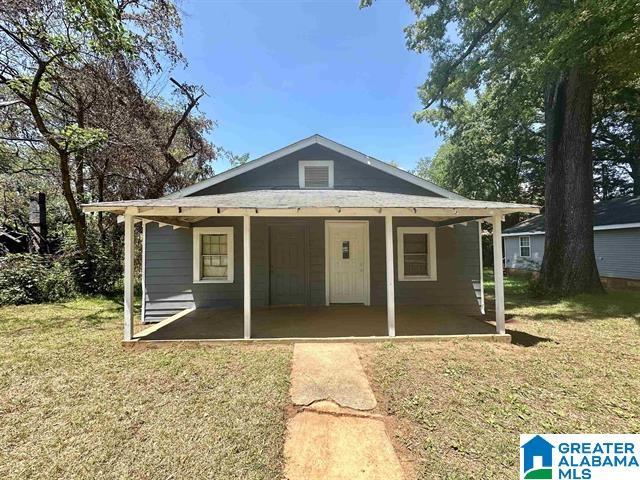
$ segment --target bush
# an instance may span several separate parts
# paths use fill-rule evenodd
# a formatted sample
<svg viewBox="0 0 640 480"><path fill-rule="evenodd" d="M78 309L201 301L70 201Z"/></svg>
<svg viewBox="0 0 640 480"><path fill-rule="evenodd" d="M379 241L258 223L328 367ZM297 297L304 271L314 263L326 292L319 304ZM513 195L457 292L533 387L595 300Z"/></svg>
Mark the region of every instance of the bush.
<svg viewBox="0 0 640 480"><path fill-rule="evenodd" d="M50 302L72 297L76 292L73 276L68 267L58 260L50 256L43 256L35 254L10 254L0 258L0 305Z"/></svg>
<svg viewBox="0 0 640 480"><path fill-rule="evenodd" d="M62 236L62 241L58 249L59 257L63 263L72 274L77 291L82 294L92 295L97 294L110 295L122 288L122 247L123 242L119 231L114 232L113 236L109 235L106 239L101 239L97 231L93 230L88 231L87 239L87 250L85 254L79 253L73 229L69 226Z"/></svg>

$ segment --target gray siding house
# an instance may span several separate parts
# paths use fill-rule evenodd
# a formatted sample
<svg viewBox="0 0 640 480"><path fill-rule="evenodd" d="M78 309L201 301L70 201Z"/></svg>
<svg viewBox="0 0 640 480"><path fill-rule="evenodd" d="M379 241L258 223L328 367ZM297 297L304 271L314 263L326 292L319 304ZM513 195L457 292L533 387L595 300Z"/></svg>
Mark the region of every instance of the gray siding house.
<svg viewBox="0 0 640 480"><path fill-rule="evenodd" d="M358 313L357 320L365 331L370 320L373 330L362 335L375 337L374 319L383 315L386 335L396 336L396 307L407 312L406 333L410 321L416 324L435 311L475 316L484 313L479 219L494 221L498 239L503 215L514 212L538 212L535 206L469 200L416 176L323 137L317 134L160 199L105 202L83 205L86 212L108 211L120 215L125 224L125 341L137 340L133 333L133 239L136 224L142 224L143 252L142 322L157 324L169 331L168 324L182 317L182 324L196 330L203 325L218 326L220 331L208 330L211 336L257 338L269 322L281 322L287 311L299 312L290 327L282 327L277 336L292 337L311 315L326 315L317 322L326 327ZM500 267L496 310L497 332L504 335L504 310ZM229 322L229 333L221 333L231 318L242 327L239 331ZM297 310L283 310L294 305Z"/></svg>
<svg viewBox="0 0 640 480"><path fill-rule="evenodd" d="M605 284L613 286L624 286L636 284L640 281L640 197L629 197L600 202L594 205L594 249L599 273ZM507 270L538 270L543 259L545 242L543 215L538 215L505 230L503 234L505 256L504 265Z"/></svg>

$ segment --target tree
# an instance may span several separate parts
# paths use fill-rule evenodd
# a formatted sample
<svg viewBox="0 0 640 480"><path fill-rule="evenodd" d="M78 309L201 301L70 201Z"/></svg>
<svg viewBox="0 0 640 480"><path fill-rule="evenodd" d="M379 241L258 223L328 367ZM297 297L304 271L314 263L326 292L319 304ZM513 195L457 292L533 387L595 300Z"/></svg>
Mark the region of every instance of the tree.
<svg viewBox="0 0 640 480"><path fill-rule="evenodd" d="M412 50L431 53L432 66L428 78L418 91L425 109L415 115L418 120L431 120L433 114L448 115L464 104L466 95L473 90L478 96L486 88L500 84L505 103L515 110L523 98L539 98L544 106L545 146L545 186L546 228L545 253L540 280L542 289L555 295L602 290L593 253L593 200L592 112L594 92L604 84L617 88L640 74L640 31L637 27L639 12L637 0L525 1L511 0L409 0L409 4L417 16L417 21L406 29L407 45ZM373 0L362 0L363 5L370 5Z"/></svg>
<svg viewBox="0 0 640 480"><path fill-rule="evenodd" d="M537 203L543 198L544 156L543 136L541 130L539 105L522 104L516 115L510 115L501 102L500 88L486 91L474 101L467 101L438 121L439 132L447 137L433 159L423 159L419 162L415 174L428 178L440 185L466 196L478 199L524 203Z"/></svg>
<svg viewBox="0 0 640 480"><path fill-rule="evenodd" d="M595 121L594 132L594 151L597 194L599 198L606 199L615 196L632 195L636 196L640 195L640 82L635 82L617 89L602 88L596 95L594 114Z"/></svg>
<svg viewBox="0 0 640 480"><path fill-rule="evenodd" d="M17 165L7 167L9 171L50 173L55 179L66 202L74 227L77 249L85 265L90 265L87 220L79 205L86 201L158 196L212 173L210 163L219 151L204 137L214 124L196 111L204 92L201 88L171 79L175 94L170 100L152 88L163 65L171 68L183 60L174 42L175 35L180 34L181 19L173 2L166 0L117 1L107 0L11 0L0 11L0 122L2 152L11 151ZM105 237L103 218L99 216L98 227L103 241Z"/></svg>
<svg viewBox="0 0 640 480"><path fill-rule="evenodd" d="M162 58L171 66L182 60L172 37L180 31L180 19L174 4L164 0L128 1L92 0L87 2L54 0L13 0L0 12L0 87L5 105L3 116L7 121L5 141L20 149L46 156L52 151L57 155L57 175L74 224L78 250L86 253L87 223L79 205L88 199L87 175L107 174L97 166L108 150L112 154L117 137L138 122L155 154L142 157L150 166L146 180L147 195L160 195L180 168L198 155L207 160L213 158L213 150L202 135L212 124L203 118L195 119L193 112L204 92L200 88L172 80L183 102L168 103L157 98L148 98L138 83L159 72ZM120 144L120 151L129 150L128 159L141 150Z"/></svg>

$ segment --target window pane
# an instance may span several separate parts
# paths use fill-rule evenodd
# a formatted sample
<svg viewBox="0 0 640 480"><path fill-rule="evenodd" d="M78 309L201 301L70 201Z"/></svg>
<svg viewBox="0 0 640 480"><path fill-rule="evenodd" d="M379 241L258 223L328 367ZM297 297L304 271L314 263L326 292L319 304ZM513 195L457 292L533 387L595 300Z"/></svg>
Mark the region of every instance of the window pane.
<svg viewBox="0 0 640 480"><path fill-rule="evenodd" d="M226 254L227 235L223 234L214 234L212 235L202 235L201 248L201 253L205 255L220 254Z"/></svg>
<svg viewBox="0 0 640 480"><path fill-rule="evenodd" d="M404 234L404 253L407 254L418 254L416 253L424 254L428 253L428 244L427 239L429 235L421 233L417 233L415 234Z"/></svg>
<svg viewBox="0 0 640 480"><path fill-rule="evenodd" d="M207 278L216 279L214 278L227 279L227 266L206 266L206 264L203 268L203 278Z"/></svg>
<svg viewBox="0 0 640 480"><path fill-rule="evenodd" d="M412 254L406 255L405 253L404 260L404 272L405 276L428 276L428 256L425 254Z"/></svg>
<svg viewBox="0 0 640 480"><path fill-rule="evenodd" d="M228 275L227 238L227 234L207 234L201 236L201 278L206 279L227 279Z"/></svg>

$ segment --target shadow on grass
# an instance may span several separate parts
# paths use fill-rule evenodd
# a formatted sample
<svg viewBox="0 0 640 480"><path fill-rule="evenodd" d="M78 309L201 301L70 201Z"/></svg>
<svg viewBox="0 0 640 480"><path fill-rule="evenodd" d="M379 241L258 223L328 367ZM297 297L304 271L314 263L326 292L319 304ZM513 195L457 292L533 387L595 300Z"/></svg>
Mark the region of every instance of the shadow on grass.
<svg viewBox="0 0 640 480"><path fill-rule="evenodd" d="M557 344L558 343L550 338L545 337L541 337L534 335L521 331L506 329L506 333L511 334L511 343L518 346L525 347L532 347L537 345L541 343L553 342Z"/></svg>

